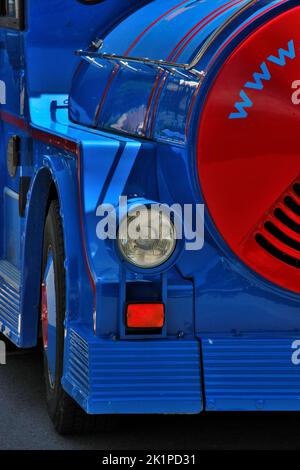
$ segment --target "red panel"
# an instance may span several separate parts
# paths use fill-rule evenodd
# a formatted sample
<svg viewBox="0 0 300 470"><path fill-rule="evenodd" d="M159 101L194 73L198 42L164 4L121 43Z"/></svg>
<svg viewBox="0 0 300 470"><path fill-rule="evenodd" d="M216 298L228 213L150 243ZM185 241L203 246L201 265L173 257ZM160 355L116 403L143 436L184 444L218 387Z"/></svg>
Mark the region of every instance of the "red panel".
<svg viewBox="0 0 300 470"><path fill-rule="evenodd" d="M45 284L42 284L41 293L41 307L42 323L42 327L43 345L46 350L48 346L48 310L47 293L47 289Z"/></svg>
<svg viewBox="0 0 300 470"><path fill-rule="evenodd" d="M200 182L207 206L217 227L230 247L246 264L265 277L277 284L293 291L300 292L300 271L272 256L257 244L254 237L258 228L273 208L281 196L289 190L290 186L300 175L300 106L292 103L292 83L300 78L300 7L297 7L271 21L259 29L240 45L223 66L211 89L202 115L198 136L198 166ZM237 112L235 104L241 100L240 93L243 89L254 105L244 108L249 116L238 119L229 119L230 114ZM296 58L285 58L285 65L276 64L269 59L270 55L279 57L279 48L288 50L288 43L293 40ZM246 82L255 82L253 74L262 72L261 65L266 64L270 76L270 80L261 80L262 90L245 87Z"/></svg>
<svg viewBox="0 0 300 470"><path fill-rule="evenodd" d="M127 308L127 328L162 328L164 324L164 304L130 304Z"/></svg>

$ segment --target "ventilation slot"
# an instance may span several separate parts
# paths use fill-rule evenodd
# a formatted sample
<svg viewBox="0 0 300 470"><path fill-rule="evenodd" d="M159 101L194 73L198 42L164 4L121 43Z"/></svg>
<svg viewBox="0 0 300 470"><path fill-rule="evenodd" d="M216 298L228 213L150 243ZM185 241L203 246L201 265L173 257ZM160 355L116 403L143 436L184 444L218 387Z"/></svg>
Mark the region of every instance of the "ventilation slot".
<svg viewBox="0 0 300 470"><path fill-rule="evenodd" d="M300 183L296 183L293 185L293 189L295 193L299 198L300 196Z"/></svg>
<svg viewBox="0 0 300 470"><path fill-rule="evenodd" d="M299 251L300 253L300 242L295 240L294 239L290 237L282 231L271 222L267 222L265 225L266 230L272 235L283 243L294 249Z"/></svg>
<svg viewBox="0 0 300 470"><path fill-rule="evenodd" d="M259 245L273 256L277 258L281 261L289 265L299 269L300 267L300 258L299 260L290 256L282 251L278 249L267 240L263 235L259 234L256 235L256 240Z"/></svg>
<svg viewBox="0 0 300 470"><path fill-rule="evenodd" d="M300 216L300 206L296 203L292 197L288 196L287 196L284 200L286 206L293 212L298 216Z"/></svg>
<svg viewBox="0 0 300 470"><path fill-rule="evenodd" d="M297 202L300 197L300 182L295 182L286 192L276 204L270 212L271 212L262 223L261 228L255 235L256 242L266 251L271 255L286 264L295 268L300 269L300 204Z"/></svg>
<svg viewBox="0 0 300 470"><path fill-rule="evenodd" d="M281 209L276 209L274 212L275 217L281 222L289 228L297 233L299 233L300 235L300 224L298 224L287 216Z"/></svg>

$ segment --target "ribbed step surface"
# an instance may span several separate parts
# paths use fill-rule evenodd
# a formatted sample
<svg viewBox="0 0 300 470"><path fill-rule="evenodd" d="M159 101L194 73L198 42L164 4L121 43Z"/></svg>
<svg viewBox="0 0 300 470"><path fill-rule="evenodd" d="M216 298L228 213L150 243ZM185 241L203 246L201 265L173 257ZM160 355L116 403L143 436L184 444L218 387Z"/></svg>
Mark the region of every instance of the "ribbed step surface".
<svg viewBox="0 0 300 470"><path fill-rule="evenodd" d="M15 341L19 334L18 330L20 307L20 271L8 262L2 259L0 262L0 327L4 334Z"/></svg>
<svg viewBox="0 0 300 470"><path fill-rule="evenodd" d="M197 341L174 340L124 341L101 340L93 337L86 339L72 329L69 338L69 355L63 383L84 408L93 413L186 413L198 413L201 409L201 394L199 346Z"/></svg>
<svg viewBox="0 0 300 470"><path fill-rule="evenodd" d="M292 346L297 337L289 339L221 339L203 340L203 347L204 376L207 404L209 409L230 409L253 410L257 409L280 410L300 409L300 365L293 364L293 353L296 358L297 350Z"/></svg>

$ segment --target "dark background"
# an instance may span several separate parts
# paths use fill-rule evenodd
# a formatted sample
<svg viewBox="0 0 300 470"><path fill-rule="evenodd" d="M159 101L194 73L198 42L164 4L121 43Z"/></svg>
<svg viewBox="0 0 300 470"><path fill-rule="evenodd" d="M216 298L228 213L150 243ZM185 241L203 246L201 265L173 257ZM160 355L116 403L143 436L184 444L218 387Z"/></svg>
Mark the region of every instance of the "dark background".
<svg viewBox="0 0 300 470"><path fill-rule="evenodd" d="M48 417L44 399L44 388L42 370L41 351L37 349L25 351L20 351L8 344L7 364L0 367L0 450L41 450L45 449L54 450L138 450L221 450L258 449L281 450L300 450L300 413L212 413L195 416L123 416L116 419L113 428L106 432L82 436L62 437L56 434Z"/></svg>

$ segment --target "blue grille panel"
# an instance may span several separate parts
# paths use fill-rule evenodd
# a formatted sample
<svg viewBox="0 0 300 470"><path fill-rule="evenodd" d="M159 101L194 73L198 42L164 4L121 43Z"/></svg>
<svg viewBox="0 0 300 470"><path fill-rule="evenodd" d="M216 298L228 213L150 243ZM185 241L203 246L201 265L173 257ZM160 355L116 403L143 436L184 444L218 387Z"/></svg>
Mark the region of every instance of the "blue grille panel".
<svg viewBox="0 0 300 470"><path fill-rule="evenodd" d="M288 339L216 339L203 341L203 353L204 375L207 408L213 410L300 410L300 366L292 364L292 344L296 337Z"/></svg>
<svg viewBox="0 0 300 470"><path fill-rule="evenodd" d="M83 338L83 334L71 329L68 340L69 348L63 381L64 389L74 397L85 410L91 413L199 413L202 407L201 393L199 344L196 340L192 341L187 340L127 341L100 340L91 335Z"/></svg>

